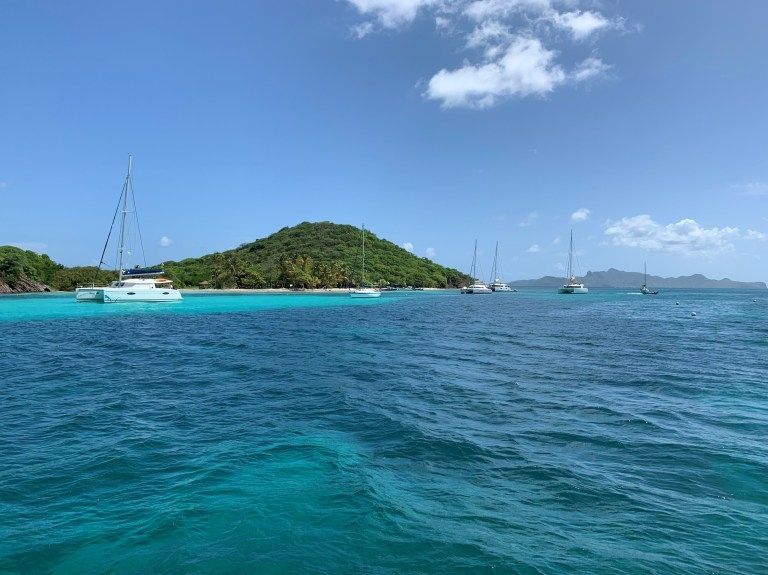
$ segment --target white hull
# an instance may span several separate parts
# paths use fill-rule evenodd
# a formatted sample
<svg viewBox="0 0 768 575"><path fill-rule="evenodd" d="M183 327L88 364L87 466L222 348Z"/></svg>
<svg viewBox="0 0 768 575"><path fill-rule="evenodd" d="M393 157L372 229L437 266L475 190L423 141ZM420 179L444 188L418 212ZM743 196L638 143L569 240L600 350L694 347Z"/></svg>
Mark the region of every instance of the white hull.
<svg viewBox="0 0 768 575"><path fill-rule="evenodd" d="M488 287L484 285L480 284L481 285L472 285L468 287L460 289L462 294L490 294L494 292Z"/></svg>
<svg viewBox="0 0 768 575"><path fill-rule="evenodd" d="M373 289L365 288L360 289L354 289L349 292L350 297L355 298L377 298L381 296L381 292Z"/></svg>
<svg viewBox="0 0 768 575"><path fill-rule="evenodd" d="M133 302L161 302L180 301L182 297L179 290L170 288L153 288L149 289L100 287L101 288L76 288L76 302L83 302L114 303Z"/></svg>
<svg viewBox="0 0 768 575"><path fill-rule="evenodd" d="M564 286L558 289L558 294L584 294L588 293L588 288L584 287L577 287Z"/></svg>
<svg viewBox="0 0 768 575"><path fill-rule="evenodd" d="M493 292L512 292L513 290L508 285L504 284L492 284L491 288Z"/></svg>

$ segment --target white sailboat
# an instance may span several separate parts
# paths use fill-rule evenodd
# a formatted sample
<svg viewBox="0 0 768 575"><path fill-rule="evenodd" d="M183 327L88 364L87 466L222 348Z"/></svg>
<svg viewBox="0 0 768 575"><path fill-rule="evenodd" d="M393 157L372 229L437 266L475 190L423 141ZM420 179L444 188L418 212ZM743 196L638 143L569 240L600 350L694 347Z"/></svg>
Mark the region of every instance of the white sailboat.
<svg viewBox="0 0 768 575"><path fill-rule="evenodd" d="M481 282L476 278L477 256L477 240L475 240L474 252L470 274L470 277L473 283L471 285L461 288L461 294L489 294L494 292L485 284Z"/></svg>
<svg viewBox="0 0 768 575"><path fill-rule="evenodd" d="M647 266L644 260L644 280L640 290L641 294L646 295L657 295L659 292L656 290L650 290L647 286Z"/></svg>
<svg viewBox="0 0 768 575"><path fill-rule="evenodd" d="M163 270L159 268L136 267L131 269L123 269L126 238L127 216L129 212L129 194L135 212L135 200L133 195L132 178L132 158L129 154L128 165L128 170L118 206L122 205L122 214L120 226L120 241L118 251L118 279L107 286L100 286L80 287L76 288L76 302L85 302L116 303L121 302L157 302L178 301L182 299L180 291L173 288L171 280L162 278ZM111 226L100 261L99 269L104 262L104 258L112 230Z"/></svg>
<svg viewBox="0 0 768 575"><path fill-rule="evenodd" d="M351 289L349 293L350 297L357 298L377 298L381 296L381 292L379 290L365 286L365 228L363 224L362 229L362 261L361 280L359 288Z"/></svg>
<svg viewBox="0 0 768 575"><path fill-rule="evenodd" d="M583 294L588 293L588 288L585 287L583 283L579 283L573 272L573 234L571 229L569 252L567 271L568 282L558 289L558 294Z"/></svg>
<svg viewBox="0 0 768 575"><path fill-rule="evenodd" d="M490 285L490 289L494 292L513 292L512 288L507 284L501 281L500 277L497 277L498 271L498 242L496 242L495 252L492 269Z"/></svg>

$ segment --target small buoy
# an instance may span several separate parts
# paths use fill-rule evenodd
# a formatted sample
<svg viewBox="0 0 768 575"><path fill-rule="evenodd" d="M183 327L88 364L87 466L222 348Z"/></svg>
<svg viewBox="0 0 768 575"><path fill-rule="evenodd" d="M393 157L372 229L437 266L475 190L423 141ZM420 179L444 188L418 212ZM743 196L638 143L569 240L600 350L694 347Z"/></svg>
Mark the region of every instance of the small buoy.
<svg viewBox="0 0 768 575"><path fill-rule="evenodd" d="M679 301L674 303L676 304L674 305L680 305Z"/></svg>
<svg viewBox="0 0 768 575"><path fill-rule="evenodd" d="M691 316L695 317L697 315L696 312L691 312Z"/></svg>
<svg viewBox="0 0 768 575"><path fill-rule="evenodd" d="M751 301L756 302L757 302L757 299L756 298Z"/></svg>

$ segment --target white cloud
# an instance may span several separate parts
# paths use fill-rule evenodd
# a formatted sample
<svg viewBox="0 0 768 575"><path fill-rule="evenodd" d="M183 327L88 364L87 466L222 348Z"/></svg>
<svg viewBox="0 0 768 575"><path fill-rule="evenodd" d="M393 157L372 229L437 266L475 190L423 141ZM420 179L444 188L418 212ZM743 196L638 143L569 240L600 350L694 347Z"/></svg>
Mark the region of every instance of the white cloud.
<svg viewBox="0 0 768 575"><path fill-rule="evenodd" d="M744 184L739 184L732 186L732 189L743 195L750 196L759 196L768 195L768 183L760 182L751 182Z"/></svg>
<svg viewBox="0 0 768 575"><path fill-rule="evenodd" d="M539 245L537 244L533 244L528 248L527 252L532 253L537 253L541 251Z"/></svg>
<svg viewBox="0 0 768 575"><path fill-rule="evenodd" d="M429 99L440 100L444 108L465 107L480 109L493 106L501 99L533 95L542 96L548 94L568 78L562 67L554 63L556 52L546 49L537 38L518 37L506 49L503 55L496 60L480 65L466 64L460 68L453 70L442 69L430 79L426 95Z"/></svg>
<svg viewBox="0 0 768 575"><path fill-rule="evenodd" d="M4 181L0 181L0 190L4 189L8 187L8 182Z"/></svg>
<svg viewBox="0 0 768 575"><path fill-rule="evenodd" d="M748 229L745 236L744 235L745 239L752 240L765 241L768 237L763 233L752 229Z"/></svg>
<svg viewBox="0 0 768 575"><path fill-rule="evenodd" d="M539 215L537 211L533 211L529 213L520 221L519 226L522 227L528 227L532 225L538 219Z"/></svg>
<svg viewBox="0 0 768 575"><path fill-rule="evenodd" d="M561 242L561 238L559 237L555 237L552 242L553 245L557 245Z"/></svg>
<svg viewBox="0 0 768 575"><path fill-rule="evenodd" d="M484 20L490 18L506 18L514 14L527 11L544 13L551 9L551 4L549 0L475 0L468 3L463 13L468 17L477 21Z"/></svg>
<svg viewBox="0 0 768 575"><path fill-rule="evenodd" d="M363 22L358 24L351 27L351 31L357 39L361 39L374 31L374 27L373 23L369 22Z"/></svg>
<svg viewBox="0 0 768 575"><path fill-rule="evenodd" d="M34 241L29 242L16 242L0 243L0 245L8 245L42 254L48 247L46 243Z"/></svg>
<svg viewBox="0 0 768 575"><path fill-rule="evenodd" d="M400 246L404 249L409 252L413 253L414 249L414 247L413 243L409 242L405 242Z"/></svg>
<svg viewBox="0 0 768 575"><path fill-rule="evenodd" d="M587 38L596 31L610 26L610 21L598 13L590 11L575 11L560 14L558 13L553 14L552 18L555 25L560 28L567 30L572 36L575 41L583 40Z"/></svg>
<svg viewBox="0 0 768 575"><path fill-rule="evenodd" d="M485 109L508 99L546 96L561 86L578 84L604 75L610 67L593 54L572 67L560 63L563 40L578 43L603 30L620 28L624 24L622 18L610 18L594 10L579 10L578 5L586 0L394 0L347 0L365 20L352 28L355 37L362 38L379 28L401 28L412 23L421 12L432 15L437 31L463 37L468 55L460 65L444 66L428 80L424 96L439 103L444 108L458 108ZM578 57L569 57L568 61L578 61ZM557 42L558 50L552 47Z"/></svg>
<svg viewBox="0 0 768 575"><path fill-rule="evenodd" d="M571 214L570 219L574 222L582 222L587 220L590 216L591 210L584 208L580 208Z"/></svg>
<svg viewBox="0 0 768 575"><path fill-rule="evenodd" d="M173 242L174 241L170 238L166 236L162 236L158 241L158 245L162 247L166 247L170 246Z"/></svg>
<svg viewBox="0 0 768 575"><path fill-rule="evenodd" d="M433 247L429 247L425 250L425 254L427 258L433 259L438 255Z"/></svg>
<svg viewBox="0 0 768 575"><path fill-rule="evenodd" d="M570 75L571 80L576 83L588 81L590 79L603 76L611 67L598 58L590 57L580 63L573 71Z"/></svg>
<svg viewBox="0 0 768 575"><path fill-rule="evenodd" d="M414 20L421 9L437 4L437 0L348 0L362 15L375 17L383 27L390 28L396 28L408 24Z"/></svg>
<svg viewBox="0 0 768 575"><path fill-rule="evenodd" d="M679 253L687 255L711 255L735 250L732 241L739 238L739 229L735 227L713 228L703 228L693 219L683 219L675 223L664 225L654 222L649 215L644 214L631 217L626 217L606 224L605 235L609 237L614 245L639 248L651 251Z"/></svg>

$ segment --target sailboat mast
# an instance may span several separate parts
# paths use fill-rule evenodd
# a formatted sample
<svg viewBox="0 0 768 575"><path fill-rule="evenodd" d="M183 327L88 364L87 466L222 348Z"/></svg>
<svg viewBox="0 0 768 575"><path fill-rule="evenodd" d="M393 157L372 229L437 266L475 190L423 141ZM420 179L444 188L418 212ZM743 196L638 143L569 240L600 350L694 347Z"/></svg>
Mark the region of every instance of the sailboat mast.
<svg viewBox="0 0 768 575"><path fill-rule="evenodd" d="M472 265L471 274L472 278L471 278L473 283L475 283L476 279L476 267L477 245L477 238L475 241L474 248Z"/></svg>
<svg viewBox="0 0 768 575"><path fill-rule="evenodd" d="M644 261L644 281L643 286L646 286L647 284L647 262Z"/></svg>
<svg viewBox="0 0 768 575"><path fill-rule="evenodd" d="M121 223L119 252L118 273L118 281L122 281L123 275L123 258L125 246L125 237L126 219L128 211L127 209L128 193L130 184L132 163L132 157L129 153L128 164L128 170L123 190L123 206Z"/></svg>
<svg viewBox="0 0 768 575"><path fill-rule="evenodd" d="M570 235L569 255L568 262L568 268L567 272L569 281L573 277L572 270L573 247L573 233L571 228Z"/></svg>
<svg viewBox="0 0 768 575"><path fill-rule="evenodd" d="M362 228L362 270L361 283L361 287L365 287L365 279L364 281L365 275L365 228L363 223Z"/></svg>
<svg viewBox="0 0 768 575"><path fill-rule="evenodd" d="M496 280L497 273L498 251L498 240L496 243L492 270L491 279L489 283L493 284Z"/></svg>

